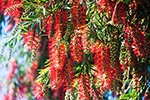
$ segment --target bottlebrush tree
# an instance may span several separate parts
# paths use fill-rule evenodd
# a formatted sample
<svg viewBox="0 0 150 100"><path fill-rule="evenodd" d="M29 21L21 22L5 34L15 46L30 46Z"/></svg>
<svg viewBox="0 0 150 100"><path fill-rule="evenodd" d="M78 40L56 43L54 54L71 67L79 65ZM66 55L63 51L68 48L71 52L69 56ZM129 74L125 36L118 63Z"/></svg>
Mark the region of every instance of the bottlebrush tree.
<svg viewBox="0 0 150 100"><path fill-rule="evenodd" d="M6 91L3 97L3 100L17 100L21 99L34 100L130 100L149 100L150 96L150 21L150 0L30 0L0 0L0 35L2 39L0 49L1 63L8 63L9 69L8 74L1 84L1 86L6 86Z"/></svg>

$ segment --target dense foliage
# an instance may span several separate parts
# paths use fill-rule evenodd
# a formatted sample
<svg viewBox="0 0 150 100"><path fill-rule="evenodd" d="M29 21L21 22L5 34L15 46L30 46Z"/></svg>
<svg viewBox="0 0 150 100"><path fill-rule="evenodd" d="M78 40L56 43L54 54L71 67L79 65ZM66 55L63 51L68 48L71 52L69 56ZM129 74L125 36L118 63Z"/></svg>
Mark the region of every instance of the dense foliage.
<svg viewBox="0 0 150 100"><path fill-rule="evenodd" d="M0 86L6 86L7 91L4 93L3 100L19 100L23 99L32 100L149 100L150 96L150 9L150 0L0 0L0 36L1 40L0 51L0 62L6 64L9 68L8 73Z"/></svg>

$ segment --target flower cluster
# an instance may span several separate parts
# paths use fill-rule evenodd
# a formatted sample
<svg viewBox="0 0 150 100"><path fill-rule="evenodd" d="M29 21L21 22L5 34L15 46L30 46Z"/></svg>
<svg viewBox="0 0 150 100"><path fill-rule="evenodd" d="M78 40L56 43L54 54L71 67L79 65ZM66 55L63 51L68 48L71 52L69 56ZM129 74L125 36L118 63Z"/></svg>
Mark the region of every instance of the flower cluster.
<svg viewBox="0 0 150 100"><path fill-rule="evenodd" d="M150 1L148 0L144 1L140 0L73 0L64 1L66 0L26 0L23 2L20 0L0 0L0 13L11 15L10 20L11 25L8 25L8 31L12 30L12 27L19 21L24 21L16 25L18 27L14 29L16 30L20 29L18 34L28 30L22 37L25 45L37 58L33 60L32 65L26 72L26 77L15 76L18 66L16 60L11 62L10 70L6 78L8 80L16 77L19 81L15 83L14 91L8 91L8 95L5 96L5 99L14 99L16 91L20 91L20 94L25 94L27 91L26 83L23 85L18 84L24 82L25 78L29 78L29 83L34 84L33 95L35 95L35 99L40 100L48 99L50 97L49 90L52 90L52 98L63 100L66 92L70 100L79 98L81 100L91 100L89 99L101 100L102 94L104 93L103 99L116 98L112 93L116 90L119 93L123 93L125 90L120 90L123 83L119 80L131 81L130 86L140 87L146 83L147 73L144 67L150 65L149 57L150 51L149 17L150 17L149 12L146 8L150 8L150 5L145 3ZM34 79L37 74L36 72L38 68L41 68L39 79L34 83ZM11 34L12 38L8 44L13 45L16 38L14 34ZM46 69L42 69L45 61L46 61ZM50 85L50 89L45 89L46 85ZM146 82L138 82L140 78ZM27 4L32 4L31 8ZM143 75L137 73L141 71ZM21 20L17 19L21 16ZM139 87L135 90L139 91ZM45 92L47 92L46 96L44 96ZM11 19L15 18L15 20ZM139 66L141 67L134 67Z"/></svg>
<svg viewBox="0 0 150 100"><path fill-rule="evenodd" d="M76 0L72 7L72 11L73 21L74 28L78 28L79 26L79 15L78 12L79 14L79 9L78 9L80 4L78 0Z"/></svg>
<svg viewBox="0 0 150 100"><path fill-rule="evenodd" d="M112 20L114 24L124 24L125 22L126 15L126 11L125 4L122 2L120 2L112 0L99 0L98 5L99 3L100 8L99 11L101 12L105 12L107 16L107 13L110 18L111 16L111 22Z"/></svg>
<svg viewBox="0 0 150 100"><path fill-rule="evenodd" d="M71 82L72 75L69 75L68 77L68 71L74 70L72 68L71 70L70 60L66 65L67 50L66 42L64 41L62 41L62 37L65 31L65 27L68 27L64 24L60 24L63 23L60 21L62 21L61 17L63 16L66 18L62 18L67 21L68 20L67 11L66 12L62 12L63 10L62 11L58 11L56 12L54 17L54 21L50 21L52 22L47 24L54 24L55 26L53 30L51 25L49 25L48 31L50 31L51 33L52 29L54 34L50 35L50 37L48 39L48 47L49 59L50 65L49 69L50 85L56 98L60 93L58 92L61 90L65 90L65 87L63 88L64 83L68 89L69 89L72 83Z"/></svg>
<svg viewBox="0 0 150 100"><path fill-rule="evenodd" d="M43 24L44 28L45 26L46 33L48 36L49 37L51 33L52 27L52 21L53 23L52 18L53 18L51 14L48 18L44 19ZM45 25L45 23L46 23L46 24Z"/></svg>
<svg viewBox="0 0 150 100"><path fill-rule="evenodd" d="M95 71L95 76L96 76L100 79L101 79L102 84L104 84L105 77L104 74L105 76L104 72L104 68L102 60L103 62L103 57L105 56L102 56L102 52L103 46L98 44L95 44L93 47L92 54L93 52L93 59L94 63L95 67L94 65L96 72Z"/></svg>
<svg viewBox="0 0 150 100"><path fill-rule="evenodd" d="M19 19L23 10L23 1L21 0L8 0L6 1L0 0L1 4L0 2L0 8L1 6L0 11L0 12L5 13L5 15L11 16L15 21L16 22L20 22Z"/></svg>
<svg viewBox="0 0 150 100"><path fill-rule="evenodd" d="M50 38L52 39L49 39L49 47L48 45L49 49L48 47L49 55L50 59L49 57L50 65L50 81L52 89L55 89L53 90L57 89L62 86L63 82L63 78L65 76L62 76L62 75L64 68L66 60L66 48L65 43L61 43L60 45L57 45L57 43L55 39L54 38Z"/></svg>
<svg viewBox="0 0 150 100"><path fill-rule="evenodd" d="M36 34L32 31L29 31L27 32L23 35L25 47L26 47L30 50L33 51L35 48L35 44L36 46L38 41L39 43L38 35ZM34 37L34 35L35 35L35 36ZM40 47L40 44L39 45Z"/></svg>
<svg viewBox="0 0 150 100"><path fill-rule="evenodd" d="M32 82L33 84L34 80L38 66L38 62L36 61L35 60L32 64L32 66L27 69L26 75L30 81L31 82Z"/></svg>
<svg viewBox="0 0 150 100"><path fill-rule="evenodd" d="M60 11L58 11L55 13L54 20L55 18L54 23L55 26L54 27L54 32L55 32L53 37L55 38L58 43L61 39L62 37L61 23L61 20Z"/></svg>
<svg viewBox="0 0 150 100"><path fill-rule="evenodd" d="M37 35L34 31L29 30L31 31L29 31L24 34L23 33L23 38L26 49L27 48L34 54L36 54L34 56L38 55L38 52L41 46L40 41L41 41L41 37L39 35L38 37L38 33Z"/></svg>
<svg viewBox="0 0 150 100"><path fill-rule="evenodd" d="M44 100L44 94L45 94L43 89L44 85L44 84L39 82L35 82L34 85L33 91L34 95L37 100Z"/></svg>
<svg viewBox="0 0 150 100"><path fill-rule="evenodd" d="M71 91L73 91L74 77L75 79L74 72L72 62L70 59L68 59L64 69L65 73L64 72L65 77L64 77L66 88L66 90Z"/></svg>
<svg viewBox="0 0 150 100"><path fill-rule="evenodd" d="M115 1L111 0L99 0L98 3L100 7L99 11L100 9L100 12L104 12L108 13L109 16L111 16L114 10L115 5Z"/></svg>
<svg viewBox="0 0 150 100"><path fill-rule="evenodd" d="M68 10L62 9L60 12L60 16L61 20L60 18L62 24L63 23L62 25L61 23L61 27L62 37L65 33L67 28L68 19L69 17L69 13Z"/></svg>
<svg viewBox="0 0 150 100"><path fill-rule="evenodd" d="M11 61L10 65L10 69L7 76L6 77L7 80L9 80L14 77L15 73L16 69L17 71L18 66L16 60L15 59Z"/></svg>
<svg viewBox="0 0 150 100"><path fill-rule="evenodd" d="M87 24L86 19L86 14L87 8L86 7L85 0L83 0L83 4L79 6L79 18L80 26L85 25Z"/></svg>
<svg viewBox="0 0 150 100"><path fill-rule="evenodd" d="M54 38L50 38L49 40L48 49L50 60L51 66L57 68L58 69L62 69L60 68L64 65L60 65L59 61L60 62L59 56L59 52L57 47L55 46L57 46L57 42Z"/></svg>
<svg viewBox="0 0 150 100"><path fill-rule="evenodd" d="M79 97L80 100L90 100L90 78L89 80L90 77L86 74L80 74L78 82L78 85Z"/></svg>
<svg viewBox="0 0 150 100"><path fill-rule="evenodd" d="M105 82L106 87L104 87L108 90L109 88L110 90L113 85L113 81L117 80L116 79L116 77L117 71L116 73L116 68L111 66L110 57L110 47L105 46L103 49L103 58L104 56L103 60L103 64L105 72L107 78L106 79L106 84Z"/></svg>
<svg viewBox="0 0 150 100"><path fill-rule="evenodd" d="M98 79L99 81L100 79L100 85L101 83L99 90L99 92L105 92L101 90L106 90L111 89L113 85L113 81L116 80L116 69L111 66L110 59L110 47L104 46L103 44L99 45L99 43L96 43L93 47L92 51L94 64L94 67L96 71L95 70L95 75Z"/></svg>
<svg viewBox="0 0 150 100"><path fill-rule="evenodd" d="M146 53L144 46L145 48L146 41L146 37L144 35L144 31L140 31L140 27L136 25L134 27L132 24L132 26L127 23L126 26L125 31L126 33L124 37L125 39L125 45L126 45L128 49L133 50L134 54L138 57L140 56L144 57L145 55L145 51ZM130 37L130 40L133 40L131 41L130 42L130 44L128 40Z"/></svg>
<svg viewBox="0 0 150 100"><path fill-rule="evenodd" d="M122 2L121 2L117 5L116 10L116 12L113 13L115 13L113 18L112 16L113 19L112 19L115 24L124 24L126 19L126 14L127 16L126 11L125 4Z"/></svg>
<svg viewBox="0 0 150 100"><path fill-rule="evenodd" d="M82 46L81 36L80 33L79 34L78 30L76 30L74 35L71 40L69 48L70 49L70 53L71 57L74 62L81 62L83 60L82 55L83 57L83 53L82 49L83 51Z"/></svg>
<svg viewBox="0 0 150 100"><path fill-rule="evenodd" d="M9 90L8 93L3 96L3 100L15 100L14 94L12 90Z"/></svg>
<svg viewBox="0 0 150 100"><path fill-rule="evenodd" d="M49 53L50 61L49 59L50 63L50 73L49 71L50 75L50 82L51 80L50 84L52 89L56 89L60 87L61 84L62 86L61 81L62 81L61 78L62 77L61 74L62 70L64 66L64 62L62 62L62 59L59 59L63 57L60 57L58 48L56 46L57 42L53 39L50 40L49 38L49 49L48 47L49 51ZM60 54L64 57L64 55L66 54ZM64 53L63 50L62 53ZM66 58L64 58L62 58L64 59Z"/></svg>

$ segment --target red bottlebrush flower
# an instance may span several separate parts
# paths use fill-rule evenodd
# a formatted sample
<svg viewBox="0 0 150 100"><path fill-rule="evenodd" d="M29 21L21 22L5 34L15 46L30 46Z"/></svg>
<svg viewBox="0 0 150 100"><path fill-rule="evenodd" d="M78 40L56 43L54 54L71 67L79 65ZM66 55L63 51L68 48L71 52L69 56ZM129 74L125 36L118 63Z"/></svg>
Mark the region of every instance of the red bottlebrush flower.
<svg viewBox="0 0 150 100"><path fill-rule="evenodd" d="M32 69L36 70L38 66L38 62L36 61L35 60L32 64Z"/></svg>
<svg viewBox="0 0 150 100"><path fill-rule="evenodd" d="M36 99L39 100L44 100L44 94L43 87L44 89L44 84L39 82L35 82L34 84L33 93Z"/></svg>
<svg viewBox="0 0 150 100"><path fill-rule="evenodd" d="M91 93L90 97L91 95L91 100L100 100L99 95L98 91L99 93L99 91L91 87L93 86L91 85L90 93L91 91L90 95Z"/></svg>
<svg viewBox="0 0 150 100"><path fill-rule="evenodd" d="M49 73L50 77L50 85L53 91L54 90L58 88L57 86L58 82L57 84L58 77L58 73L56 68L54 67L50 67L50 73L49 71L50 75Z"/></svg>
<svg viewBox="0 0 150 100"><path fill-rule="evenodd" d="M111 16L111 21L115 23L113 24L124 24L125 23L126 13L125 4L122 2L118 2L111 0L99 0L98 5L99 3L100 8L100 12L105 12L107 16L108 13L108 16Z"/></svg>
<svg viewBox="0 0 150 100"><path fill-rule="evenodd" d="M10 95L6 94L3 96L3 100L9 100L9 96Z"/></svg>
<svg viewBox="0 0 150 100"><path fill-rule="evenodd" d="M100 9L100 12L104 11L105 8L107 3L107 0L99 0L98 3L100 7L99 11Z"/></svg>
<svg viewBox="0 0 150 100"><path fill-rule="evenodd" d="M126 24L125 30L126 34L124 38L125 38L125 44L127 47L128 48L131 50L133 50L134 54L138 57L140 56L145 57L145 54L146 50L145 52L146 37L143 35L145 35L143 31L140 31L140 27L136 25L132 26L128 24ZM128 43L129 41L128 42L129 39L133 41L130 41L130 43Z"/></svg>
<svg viewBox="0 0 150 100"><path fill-rule="evenodd" d="M116 11L114 15L114 19L112 19L114 22L114 24L124 24L125 22L126 13L125 4L122 2L118 4L116 10Z"/></svg>
<svg viewBox="0 0 150 100"><path fill-rule="evenodd" d="M90 49L92 54L95 54L100 46L101 46L101 43L98 41L97 41L93 44L91 40L90 43Z"/></svg>
<svg viewBox="0 0 150 100"><path fill-rule="evenodd" d="M64 23L61 25L61 29L62 35L64 35L67 28L67 26L69 14L68 10L62 9L60 13L61 13L60 16L61 14L60 18L61 16L61 23Z"/></svg>
<svg viewBox="0 0 150 100"><path fill-rule="evenodd" d="M75 29L79 29L77 28L83 25L86 25L86 7L85 0L83 2L83 4L80 4L79 0L76 0L72 7L72 12L73 24Z"/></svg>
<svg viewBox="0 0 150 100"><path fill-rule="evenodd" d="M0 11L4 12L4 9L6 14L8 11L10 12L15 9L22 7L22 0L9 0L5 1L1 0L0 3L1 1L0 5L1 5Z"/></svg>
<svg viewBox="0 0 150 100"><path fill-rule="evenodd" d="M15 9L11 11L10 12L8 8L8 11L6 11L8 15L14 17L15 21L18 22L19 22L19 19L18 19L21 15L22 12L21 9ZM18 4L14 7L18 6L18 7L22 5L20 4ZM10 9L11 9L11 8L10 7Z"/></svg>
<svg viewBox="0 0 150 100"><path fill-rule="evenodd" d="M55 20L55 27L54 28L55 32L54 37L56 40L56 41L60 41L61 37L62 39L61 26L61 22L60 15L60 11L57 11L55 14L54 18Z"/></svg>
<svg viewBox="0 0 150 100"><path fill-rule="evenodd" d="M35 29L34 31L30 31L30 30L24 34L23 35L24 44L26 44L24 46L30 50L32 54L31 58L32 57L31 61L32 60L36 60L34 59L38 56L36 55L39 55L39 50L41 46L41 42L40 44L41 40L41 36L38 36L38 34L33 32L35 32Z"/></svg>
<svg viewBox="0 0 150 100"><path fill-rule="evenodd" d="M10 64L10 68L7 76L6 77L7 81L8 80L14 77L15 72L18 67L16 60L15 59L11 61Z"/></svg>
<svg viewBox="0 0 150 100"><path fill-rule="evenodd" d="M89 32L88 34L88 28L85 26L87 25L80 27L80 30L82 34L81 35L82 44L83 50L84 53L88 53L90 50L90 41L88 39Z"/></svg>
<svg viewBox="0 0 150 100"><path fill-rule="evenodd" d="M96 70L94 74L98 79L99 81L100 79L100 86L99 91L104 92L103 90L107 90L111 88L113 83L113 80L117 79L116 78L116 72L115 68L113 68L111 67L110 56L110 47L105 46L101 45L97 42L93 47L92 51L91 51L93 55L94 67L95 71Z"/></svg>
<svg viewBox="0 0 150 100"><path fill-rule="evenodd" d="M110 47L104 47L103 50L103 55L102 53L103 57L103 64L105 71L105 72L107 76L105 85L105 89L110 89L112 87L113 81L114 79L115 81L116 77L117 72L116 74L116 69L111 67L110 56Z"/></svg>
<svg viewBox="0 0 150 100"><path fill-rule="evenodd" d="M49 41L48 45L48 49L50 60L50 66L52 67L56 67L54 68L60 69L59 62L59 54L57 46L56 48L57 44L57 43L55 39L54 38L50 38Z"/></svg>
<svg viewBox="0 0 150 100"><path fill-rule="evenodd" d="M140 56L145 57L145 53L146 51L145 49L146 45L145 47L146 41L146 37L144 36L145 34L145 32L141 31L139 26L138 25L134 25L136 26L133 26L133 33L135 41L136 44L138 49L139 49L140 55Z"/></svg>
<svg viewBox="0 0 150 100"><path fill-rule="evenodd" d="M70 53L71 57L74 62L81 62L83 60L82 55L83 57L83 52L82 45L81 38L80 34L76 34L76 32L72 38L71 42L70 43L69 50L70 48Z"/></svg>
<svg viewBox="0 0 150 100"><path fill-rule="evenodd" d="M65 78L64 76L65 80L64 78L66 85L65 83L66 87L66 91L67 90L71 91L70 90L72 91L73 90L73 86L74 78L75 77L74 74L72 62L70 59L68 59L66 65L64 69L65 73Z"/></svg>
<svg viewBox="0 0 150 100"><path fill-rule="evenodd" d="M65 43L61 43L59 46L58 50L59 54L59 58L60 70L64 69L64 67L66 60L66 50L67 52Z"/></svg>
<svg viewBox="0 0 150 100"><path fill-rule="evenodd" d="M21 16L23 3L21 0L17 0L13 1L15 0L13 0L9 1L9 0L4 3L3 4L2 8L3 6L3 12L7 15L14 17L15 21L18 22L19 22L19 19L17 19ZM5 1L0 1L3 2Z"/></svg>
<svg viewBox="0 0 150 100"><path fill-rule="evenodd" d="M38 63L39 62L35 61L31 64L33 65L27 69L27 71L26 75L31 82L33 82L35 77L38 65Z"/></svg>
<svg viewBox="0 0 150 100"><path fill-rule="evenodd" d="M65 72L63 72L66 60L66 46L64 42L63 42L59 45L57 45L57 42L55 38L50 38L49 40L49 44L48 48L50 63L50 82L51 80L50 85L52 89L52 90L56 90L60 88L62 85L64 81L63 76L64 78L63 73Z"/></svg>
<svg viewBox="0 0 150 100"><path fill-rule="evenodd" d="M78 28L80 23L79 22L79 7L80 3L79 0L76 0L72 7L72 11L73 23L75 29Z"/></svg>
<svg viewBox="0 0 150 100"><path fill-rule="evenodd" d="M138 49L137 44L134 38L133 41L132 46L131 46L134 53L137 57L141 56L141 54L139 48Z"/></svg>
<svg viewBox="0 0 150 100"><path fill-rule="evenodd" d="M64 88L65 87L61 86L57 89L53 90L53 97L57 99L58 100L64 100L65 94Z"/></svg>
<svg viewBox="0 0 150 100"><path fill-rule="evenodd" d="M131 0L131 3L129 5L130 8L134 10L138 9L137 8L137 4L139 4L137 2L139 1L135 0Z"/></svg>
<svg viewBox="0 0 150 100"><path fill-rule="evenodd" d="M66 58L66 47L64 43L60 44L58 48L57 45L58 47L57 42L54 38L50 38L49 40L49 44L48 49L50 60L50 65L51 67L55 67L57 69L62 70L64 66Z"/></svg>
<svg viewBox="0 0 150 100"><path fill-rule="evenodd" d="M63 87L64 83L64 74L63 70L56 69L55 67L50 67L50 73L49 71L50 75L49 73L50 77L50 86L54 93L55 92L59 90L57 89L61 89L59 88Z"/></svg>
<svg viewBox="0 0 150 100"><path fill-rule="evenodd" d="M51 14L48 18L44 19L43 24L44 28L45 26L46 33L49 37L50 36L52 28L52 23L53 23L52 19L52 15ZM45 25L45 23L46 23L46 24Z"/></svg>
<svg viewBox="0 0 150 100"><path fill-rule="evenodd" d="M19 93L21 97L25 96L26 92L27 92L28 88L25 84L22 84L19 89Z"/></svg>
<svg viewBox="0 0 150 100"><path fill-rule="evenodd" d="M125 33L127 34L124 34L125 46L130 50L131 50L131 46L133 41L132 36L133 38L132 31L132 30L128 23L126 23L125 28Z"/></svg>
<svg viewBox="0 0 150 100"><path fill-rule="evenodd" d="M86 25L86 7L85 0L82 5L79 6L79 19L80 25Z"/></svg>
<svg viewBox="0 0 150 100"><path fill-rule="evenodd" d="M115 1L109 0L99 0L98 5L99 3L100 8L100 12L105 12L110 16L111 16L114 10L115 5Z"/></svg>
<svg viewBox="0 0 150 100"><path fill-rule="evenodd" d="M0 0L1 4L0 2L0 13L3 13L4 9L3 6L4 8L4 2L1 0Z"/></svg>
<svg viewBox="0 0 150 100"><path fill-rule="evenodd" d="M126 64L120 64L120 68L123 72L125 70L128 62L128 58L127 60L126 58L124 63Z"/></svg>
<svg viewBox="0 0 150 100"><path fill-rule="evenodd" d="M79 96L80 100L90 100L90 77L89 76L85 74L81 74L79 77L78 84L78 88Z"/></svg>
<svg viewBox="0 0 150 100"><path fill-rule="evenodd" d="M106 78L105 80L106 76L104 71L103 60L104 55L103 57L102 55L103 51L102 53L103 47L104 46L100 45L97 41L97 43L93 45L93 49L91 51L93 55L94 67L95 71L94 75L96 76L96 80L94 81L100 80L100 87L101 85L100 92L101 90L105 85Z"/></svg>
<svg viewBox="0 0 150 100"><path fill-rule="evenodd" d="M13 91L10 91L9 89L8 93L3 96L3 100L16 100L14 95Z"/></svg>
<svg viewBox="0 0 150 100"><path fill-rule="evenodd" d="M103 46L98 45L100 44L95 44L93 48L92 54L93 52L93 58L95 70L96 70L95 75L96 76L100 79L104 80L104 74L103 61L102 63L103 59L102 53L103 47Z"/></svg>
<svg viewBox="0 0 150 100"><path fill-rule="evenodd" d="M107 0L106 7L106 14L107 12L110 17L112 14L113 14L116 2L112 0Z"/></svg>
<svg viewBox="0 0 150 100"><path fill-rule="evenodd" d="M42 37L38 36L39 35L33 32L35 31L29 31L24 34L23 35L24 43L26 48L27 47L31 52L35 50L36 50L36 51L38 54L37 50L38 51L41 45L40 42L41 38Z"/></svg>

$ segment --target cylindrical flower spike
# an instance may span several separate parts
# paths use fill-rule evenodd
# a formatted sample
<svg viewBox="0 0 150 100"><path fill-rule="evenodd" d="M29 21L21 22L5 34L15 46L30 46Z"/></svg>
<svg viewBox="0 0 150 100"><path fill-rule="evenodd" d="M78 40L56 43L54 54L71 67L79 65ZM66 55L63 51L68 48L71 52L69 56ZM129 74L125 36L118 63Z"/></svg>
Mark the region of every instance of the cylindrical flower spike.
<svg viewBox="0 0 150 100"><path fill-rule="evenodd" d="M70 53L71 57L74 62L81 62L83 60L82 55L83 57L83 52L82 45L81 38L80 34L74 34L74 35L71 40L69 48L70 49Z"/></svg>
<svg viewBox="0 0 150 100"><path fill-rule="evenodd" d="M81 100L90 100L90 83L91 85L90 81L90 77L86 74L80 74L78 82L78 86L79 98Z"/></svg>

